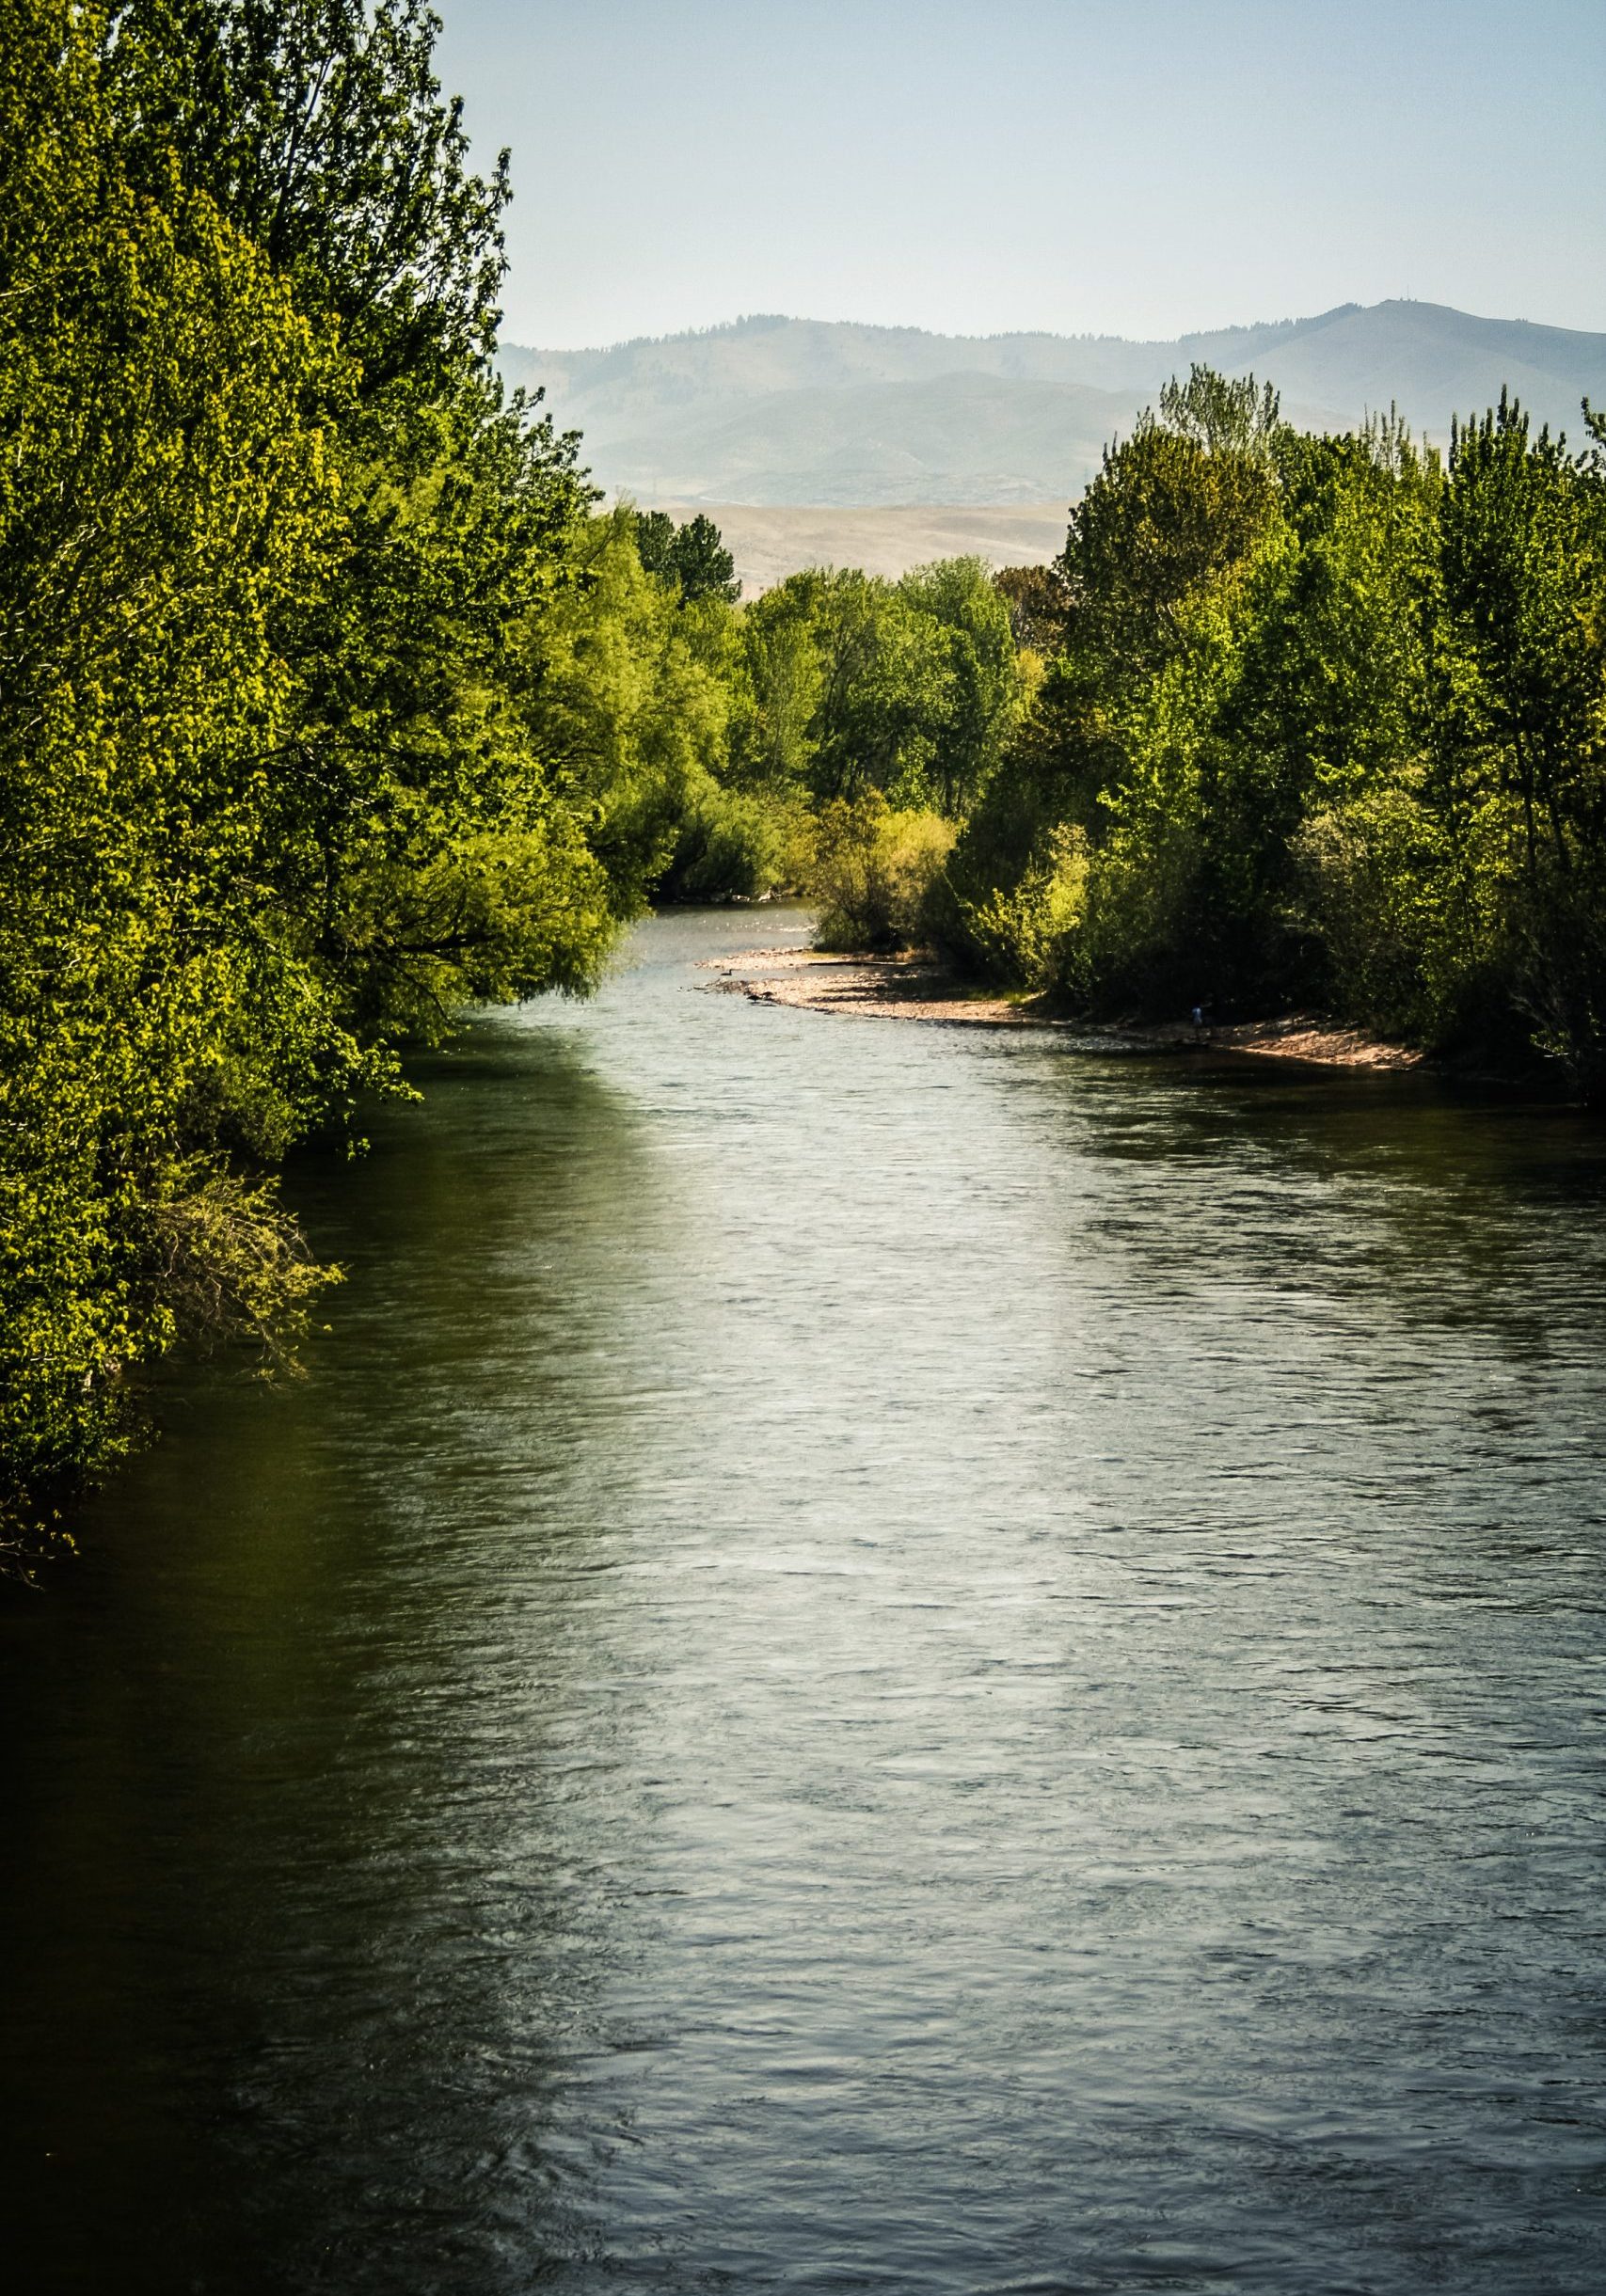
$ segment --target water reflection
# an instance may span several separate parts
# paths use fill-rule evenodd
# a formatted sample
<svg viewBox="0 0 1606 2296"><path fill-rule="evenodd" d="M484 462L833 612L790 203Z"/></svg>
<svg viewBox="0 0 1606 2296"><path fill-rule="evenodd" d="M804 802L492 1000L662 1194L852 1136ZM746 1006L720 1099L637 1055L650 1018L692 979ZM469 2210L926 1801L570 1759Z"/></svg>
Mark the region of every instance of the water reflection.
<svg viewBox="0 0 1606 2296"><path fill-rule="evenodd" d="M306 1383L269 1398L199 1376L174 1392L170 1440L96 1511L84 1567L48 1601L6 1608L4 1838L18 1860L3 1942L30 1979L14 2021L3 2128L29 2287L461 2290L739 2288L1584 2290L1603 2177L1599 1922L1602 1150L1571 1118L1450 1102L1420 1085L1070 1058L1054 1042L829 1020L699 994L694 958L751 938L751 922L700 918L655 925L601 1004L487 1021L427 1077L425 1105L386 1118L367 1164L299 1177L313 1231L353 1272Z"/></svg>

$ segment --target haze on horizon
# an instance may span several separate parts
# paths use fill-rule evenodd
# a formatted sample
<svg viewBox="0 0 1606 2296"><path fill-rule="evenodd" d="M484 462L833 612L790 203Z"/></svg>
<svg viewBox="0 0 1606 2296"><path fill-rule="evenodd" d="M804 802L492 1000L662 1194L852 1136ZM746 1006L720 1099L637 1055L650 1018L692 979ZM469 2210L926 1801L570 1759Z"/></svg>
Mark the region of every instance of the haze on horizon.
<svg viewBox="0 0 1606 2296"><path fill-rule="evenodd" d="M714 325L755 310L984 334L1017 329L1155 338L1404 295L1566 327L1606 330L1606 13L1598 0L1532 0L1519 19L1492 0L992 0L685 1L672 11L642 0L435 0L446 23L440 59L483 163L511 145L516 199L508 220L505 340L576 347Z"/></svg>

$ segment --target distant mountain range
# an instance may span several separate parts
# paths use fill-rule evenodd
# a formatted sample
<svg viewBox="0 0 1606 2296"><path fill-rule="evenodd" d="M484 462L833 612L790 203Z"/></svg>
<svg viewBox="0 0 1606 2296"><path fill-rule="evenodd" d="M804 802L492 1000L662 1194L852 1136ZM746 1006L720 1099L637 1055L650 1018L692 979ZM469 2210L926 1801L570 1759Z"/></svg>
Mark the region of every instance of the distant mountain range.
<svg viewBox="0 0 1606 2296"><path fill-rule="evenodd" d="M1038 334L966 338L851 324L756 316L709 330L576 352L504 346L501 364L510 383L543 384L560 426L580 428L596 483L644 502L889 506L1039 503L1078 494L1108 439L1124 432L1168 379L1197 360L1271 381L1281 392L1285 416L1307 428L1346 427L1393 404L1416 432L1445 438L1452 413L1482 411L1507 385L1537 420L1579 436L1581 398L1606 404L1606 336L1473 316L1433 304L1391 300L1371 307L1345 305L1316 317L1150 341Z"/></svg>

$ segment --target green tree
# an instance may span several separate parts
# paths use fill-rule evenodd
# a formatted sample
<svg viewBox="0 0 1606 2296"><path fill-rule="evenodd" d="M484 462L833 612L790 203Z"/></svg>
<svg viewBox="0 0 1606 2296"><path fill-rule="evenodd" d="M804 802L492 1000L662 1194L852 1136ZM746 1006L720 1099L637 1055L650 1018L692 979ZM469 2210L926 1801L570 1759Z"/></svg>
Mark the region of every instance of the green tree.
<svg viewBox="0 0 1606 2296"><path fill-rule="evenodd" d="M1059 571L1048 564L1002 567L994 578L994 586L1005 604L1018 652L1029 651L1044 659L1062 649L1068 603Z"/></svg>
<svg viewBox="0 0 1606 2296"><path fill-rule="evenodd" d="M1419 1042L1510 1059L1534 1047L1563 1060L1586 1093L1606 1090L1606 447L1586 406L1592 450L1580 458L1530 425L1510 400L1455 434L1447 470L1389 418L1350 437L1303 438L1280 424L1274 393L1195 369L1105 462L1070 520L1052 659L950 862L936 921L953 946L982 963L1094 1005L1175 1008L1210 988L1245 1005L1318 997L1347 1018L1404 1032Z"/></svg>
<svg viewBox="0 0 1606 2296"><path fill-rule="evenodd" d="M814 756L824 673L813 628L819 578L804 576L781 583L744 607L739 623L742 673L737 690L737 717L733 731L733 762L742 781L802 798Z"/></svg>
<svg viewBox="0 0 1606 2296"><path fill-rule="evenodd" d="M95 1463L121 1437L125 1368L163 1349L182 1326L222 1315L262 1330L306 1300L310 1281L294 1239L260 1186L232 1181L215 1151L220 1108L258 1109L266 1146L374 1072L324 1005L273 891L261 798L290 704L290 680L266 633L280 602L324 578L339 550L339 500L324 438L301 409L338 388L339 354L303 317L258 253L169 167L160 201L129 176L108 87L103 19L65 0L0 0L0 1511L12 1516L40 1483Z"/></svg>
<svg viewBox="0 0 1606 2296"><path fill-rule="evenodd" d="M1036 883L1059 918L1053 940L1080 995L1112 1003L1162 1003L1190 994L1234 958L1242 938L1212 895L1212 829L1225 785L1215 721L1232 688L1251 582L1286 539L1274 449L1280 437L1275 396L1199 370L1163 393L1161 416L1141 419L1130 438L1106 450L1101 469L1071 515L1065 549L1055 569L1064 602L1061 648L1048 665L1029 713L961 841L948 873L953 904L943 928L957 946L988 962L997 937L973 933L969 922ZM1061 861L1066 831L1076 833L1076 906L1067 907ZM1024 925L1016 937L1047 953L1050 938Z"/></svg>
<svg viewBox="0 0 1606 2296"><path fill-rule="evenodd" d="M727 832L742 810L724 804L736 647L727 607L716 599L687 609L676 590L644 567L638 550L639 518L626 508L592 519L574 538L576 578L529 631L531 677L526 709L531 743L550 765L560 785L592 820L588 841L608 872L618 912L634 915L660 890L716 892L766 889L747 879L763 869L763 855L739 864L734 885L699 881L695 866L721 822Z"/></svg>
<svg viewBox="0 0 1606 2296"><path fill-rule="evenodd" d="M331 319L357 362L359 390L374 399L400 382L410 391L436 389L493 346L504 258L500 219L510 194L505 150L486 180L471 169L460 99L443 100L433 59L440 22L423 0L128 0L105 16L108 52L132 92L115 124L152 182L179 153L186 175L287 279L302 311Z"/></svg>
<svg viewBox="0 0 1606 2296"><path fill-rule="evenodd" d="M622 893L585 837L593 802L547 770L532 732L540 622L569 578L587 496L569 442L498 391L478 360L494 320L499 192L466 174L459 125L426 69L434 20L409 5L359 8L0 0L0 1507L108 1455L125 1422L127 1371L187 1329L232 1330L278 1344L321 1281L261 1174L298 1135L342 1118L358 1091L393 1085L398 1044L440 1030L463 1001L588 984L615 930Z"/></svg>
<svg viewBox="0 0 1606 2296"><path fill-rule="evenodd" d="M819 665L819 689L811 733L810 786L816 801L856 800L873 788L898 802L920 805L928 800L927 768L934 754L937 728L948 708L949 653L940 625L909 606L893 585L856 571L832 572L799 578L810 603L810 627Z"/></svg>
<svg viewBox="0 0 1606 2296"><path fill-rule="evenodd" d="M642 565L646 570L676 584L683 600L689 604L710 597L733 604L740 594L740 585L735 578L735 562L715 523L701 513L678 528L666 512L652 511L636 515L636 543Z"/></svg>
<svg viewBox="0 0 1606 2296"><path fill-rule="evenodd" d="M1533 438L1527 418L1503 393L1499 407L1454 434L1441 515L1442 609L1435 657L1439 708L1435 795L1474 909L1498 916L1502 972L1540 1037L1594 1091L1606 1080L1606 541L1597 471L1543 431Z"/></svg>
<svg viewBox="0 0 1606 2296"><path fill-rule="evenodd" d="M907 606L941 628L946 652L946 673L937 683L930 712L930 755L924 772L936 809L949 818L962 818L977 801L994 770L1016 715L1023 686L1009 610L981 560L959 557L916 568L898 581L898 594Z"/></svg>

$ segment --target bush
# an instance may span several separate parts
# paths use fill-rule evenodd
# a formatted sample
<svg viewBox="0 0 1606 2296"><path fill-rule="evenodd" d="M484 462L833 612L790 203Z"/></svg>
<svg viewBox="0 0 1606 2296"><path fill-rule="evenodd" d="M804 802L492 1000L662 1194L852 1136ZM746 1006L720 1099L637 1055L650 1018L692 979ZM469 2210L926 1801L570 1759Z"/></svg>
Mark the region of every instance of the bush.
<svg viewBox="0 0 1606 2296"><path fill-rule="evenodd" d="M278 1200L276 1180L245 1177L215 1159L197 1158L172 1195L152 1209L149 1276L156 1310L170 1317L176 1334L203 1349L238 1343L255 1350L262 1369L296 1369L294 1349L308 1332L310 1306L323 1289L342 1279L341 1269L315 1262L296 1224Z"/></svg>
<svg viewBox="0 0 1606 2296"><path fill-rule="evenodd" d="M1009 983L1037 991L1069 988L1079 974L1078 932L1085 923L1090 858L1086 834L1078 827L1063 826L1050 831L1041 850L1013 887L998 886L981 900L961 904L966 939L990 974Z"/></svg>
<svg viewBox="0 0 1606 2296"><path fill-rule="evenodd" d="M754 899L795 882L800 873L798 808L769 793L730 789L708 777L688 800L679 826L676 852L658 892L660 898L692 902Z"/></svg>
<svg viewBox="0 0 1606 2296"><path fill-rule="evenodd" d="M1404 790L1384 788L1350 804L1317 813L1300 830L1293 845L1301 904L1323 946L1329 970L1331 1003L1344 1017L1364 1025L1433 1037L1442 1024L1445 982L1434 983L1434 944L1440 937L1434 893L1446 861L1441 831L1431 815Z"/></svg>
<svg viewBox="0 0 1606 2296"><path fill-rule="evenodd" d="M815 943L821 948L891 950L906 945L919 936L924 909L954 843L954 828L935 813L893 810L878 791L853 802L839 800L825 807L815 829L807 889L821 906Z"/></svg>

